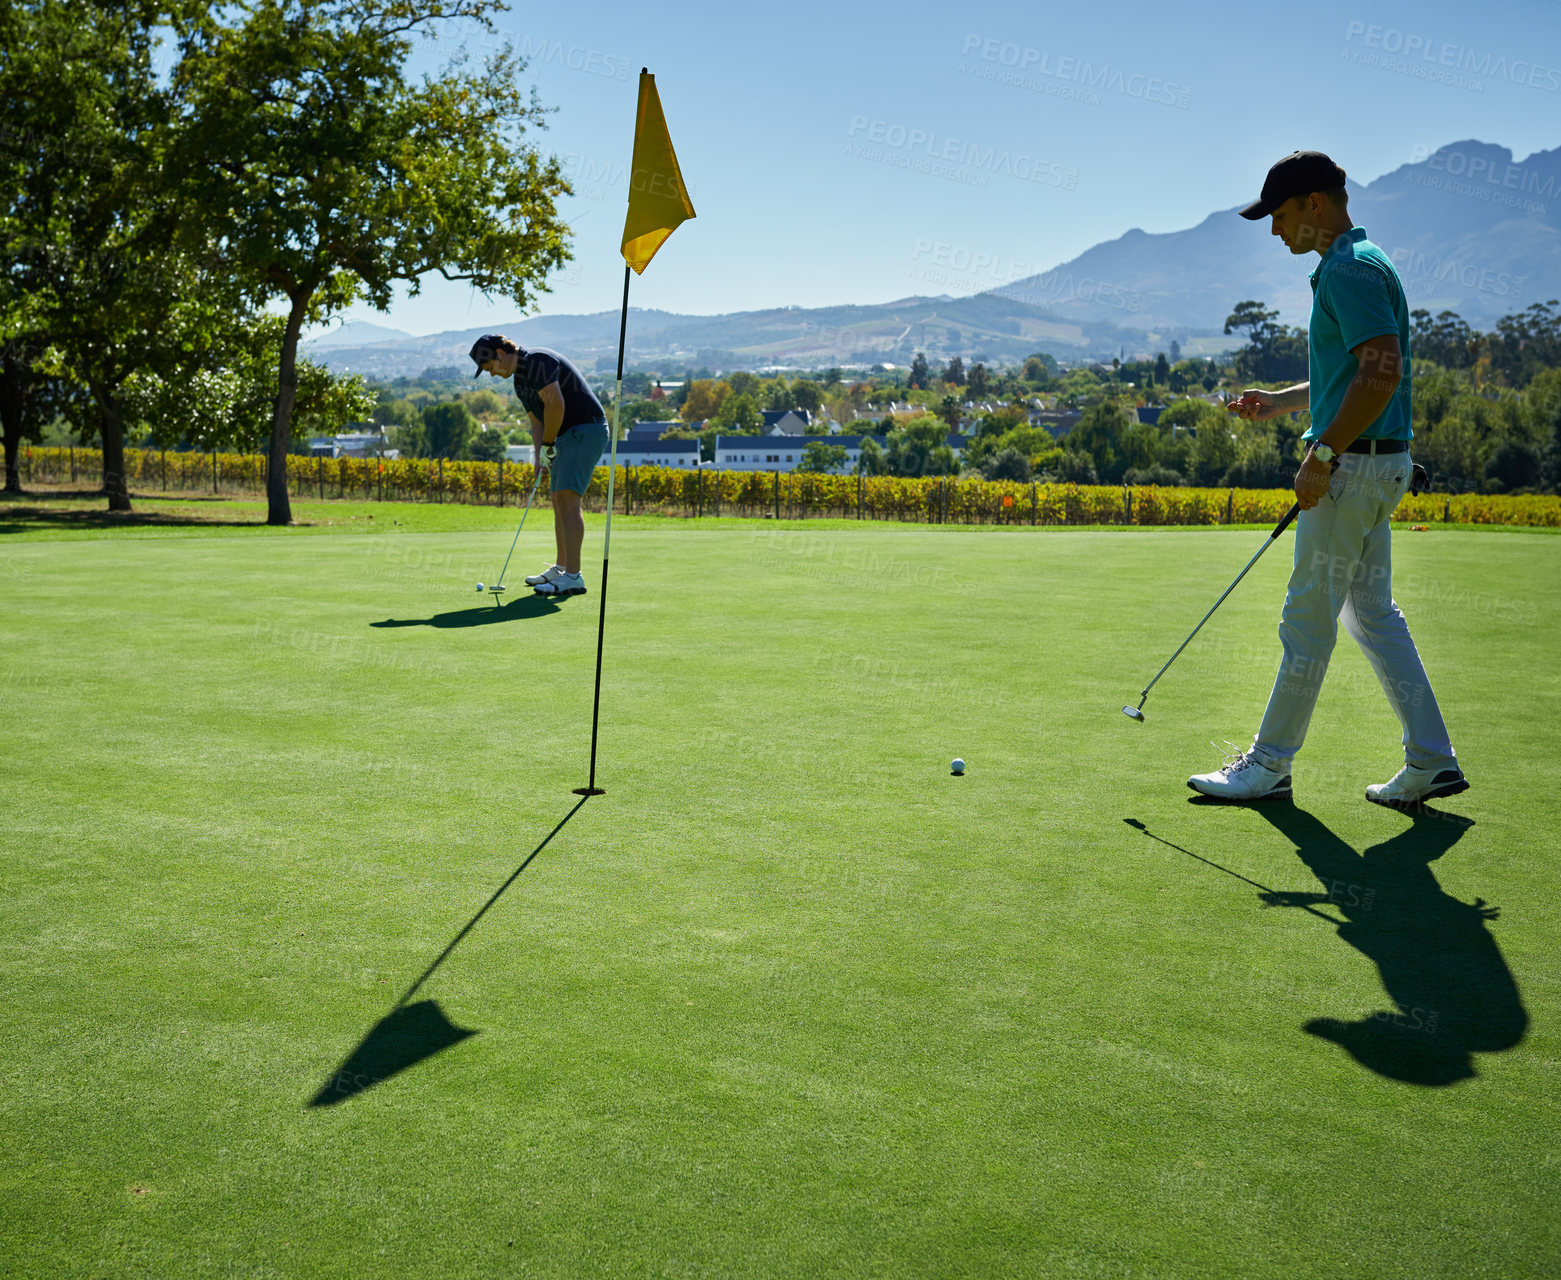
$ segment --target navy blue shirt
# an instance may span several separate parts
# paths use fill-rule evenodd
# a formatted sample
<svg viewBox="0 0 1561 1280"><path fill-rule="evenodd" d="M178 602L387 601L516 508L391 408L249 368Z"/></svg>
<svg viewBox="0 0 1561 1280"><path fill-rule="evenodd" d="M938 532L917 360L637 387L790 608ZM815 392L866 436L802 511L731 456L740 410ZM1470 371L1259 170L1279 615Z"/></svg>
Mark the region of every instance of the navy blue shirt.
<svg viewBox="0 0 1561 1280"><path fill-rule="evenodd" d="M560 431L582 423L605 421L604 410L583 376L570 360L556 351L541 347L519 350L513 383L516 394L529 413L540 421L544 421L544 406L540 394L542 388L554 382L558 382L564 405L564 414Z"/></svg>

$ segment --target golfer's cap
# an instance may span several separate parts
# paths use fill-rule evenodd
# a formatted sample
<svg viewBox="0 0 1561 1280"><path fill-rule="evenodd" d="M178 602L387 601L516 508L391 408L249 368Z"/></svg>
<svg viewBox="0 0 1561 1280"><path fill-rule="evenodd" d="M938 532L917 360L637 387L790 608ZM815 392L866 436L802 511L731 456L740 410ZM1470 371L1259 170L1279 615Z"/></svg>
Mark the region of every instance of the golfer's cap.
<svg viewBox="0 0 1561 1280"><path fill-rule="evenodd" d="M501 350L507 349L512 343L502 335L490 334L479 337L470 350L470 358L478 365L473 378L480 376L483 371L482 364L497 357Z"/></svg>
<svg viewBox="0 0 1561 1280"><path fill-rule="evenodd" d="M1250 220L1257 220L1270 215L1284 202L1294 197L1339 188L1345 184L1346 174L1328 155L1314 151L1296 151L1276 162L1270 169L1263 185L1259 199L1241 210L1241 216Z"/></svg>

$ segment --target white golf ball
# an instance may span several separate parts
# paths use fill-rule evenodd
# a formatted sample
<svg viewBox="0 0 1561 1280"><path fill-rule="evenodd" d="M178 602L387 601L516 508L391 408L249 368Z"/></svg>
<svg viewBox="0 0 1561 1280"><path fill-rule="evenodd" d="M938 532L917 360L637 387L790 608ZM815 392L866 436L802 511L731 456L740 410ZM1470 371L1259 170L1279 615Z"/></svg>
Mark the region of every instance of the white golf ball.
<svg viewBox="0 0 1561 1280"><path fill-rule="evenodd" d="M476 586L476 591L481 592L485 589L483 583L479 582Z"/></svg>
<svg viewBox="0 0 1561 1280"><path fill-rule="evenodd" d="M965 769L965 761L960 758L955 758L951 763L951 772L956 775L960 775L964 773Z"/></svg>

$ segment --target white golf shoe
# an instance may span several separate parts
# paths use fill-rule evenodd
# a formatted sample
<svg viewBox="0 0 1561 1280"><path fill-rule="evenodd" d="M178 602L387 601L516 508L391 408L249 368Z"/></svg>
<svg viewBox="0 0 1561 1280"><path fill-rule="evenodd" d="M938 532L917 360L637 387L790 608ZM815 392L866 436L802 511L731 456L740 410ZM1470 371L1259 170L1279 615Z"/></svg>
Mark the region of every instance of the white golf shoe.
<svg viewBox="0 0 1561 1280"><path fill-rule="evenodd" d="M534 588L535 594L547 596L571 596L587 594L582 574L563 572L554 579L537 584Z"/></svg>
<svg viewBox="0 0 1561 1280"><path fill-rule="evenodd" d="M549 583L564 575L565 571L560 565L554 564L539 574L527 576L524 580L527 585L535 588L545 583Z"/></svg>
<svg viewBox="0 0 1561 1280"><path fill-rule="evenodd" d="M1386 783L1368 785L1365 792L1366 798L1372 802L1391 807L1404 807L1422 804L1430 800L1462 793L1470 786L1459 769L1429 770L1406 765Z"/></svg>
<svg viewBox="0 0 1561 1280"><path fill-rule="evenodd" d="M1281 773L1267 767L1249 753L1236 751L1219 770L1207 774L1191 776L1188 780L1189 787L1207 796L1234 802L1241 802L1292 798L1292 779L1289 773Z"/></svg>

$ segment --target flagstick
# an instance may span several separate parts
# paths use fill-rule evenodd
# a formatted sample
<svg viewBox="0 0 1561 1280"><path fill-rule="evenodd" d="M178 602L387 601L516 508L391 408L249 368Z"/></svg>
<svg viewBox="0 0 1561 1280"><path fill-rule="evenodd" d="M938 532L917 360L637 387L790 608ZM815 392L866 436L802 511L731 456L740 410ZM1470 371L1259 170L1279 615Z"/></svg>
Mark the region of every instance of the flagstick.
<svg viewBox="0 0 1561 1280"><path fill-rule="evenodd" d="M619 431L619 415L621 406L627 311L631 271L626 261L620 321L620 333L610 446L606 520L604 535L604 553L600 592L598 639L594 691L589 783L586 788L575 788L574 794L589 796L605 794L605 789L595 786L602 662L611 529L614 501L616 447Z"/></svg>

